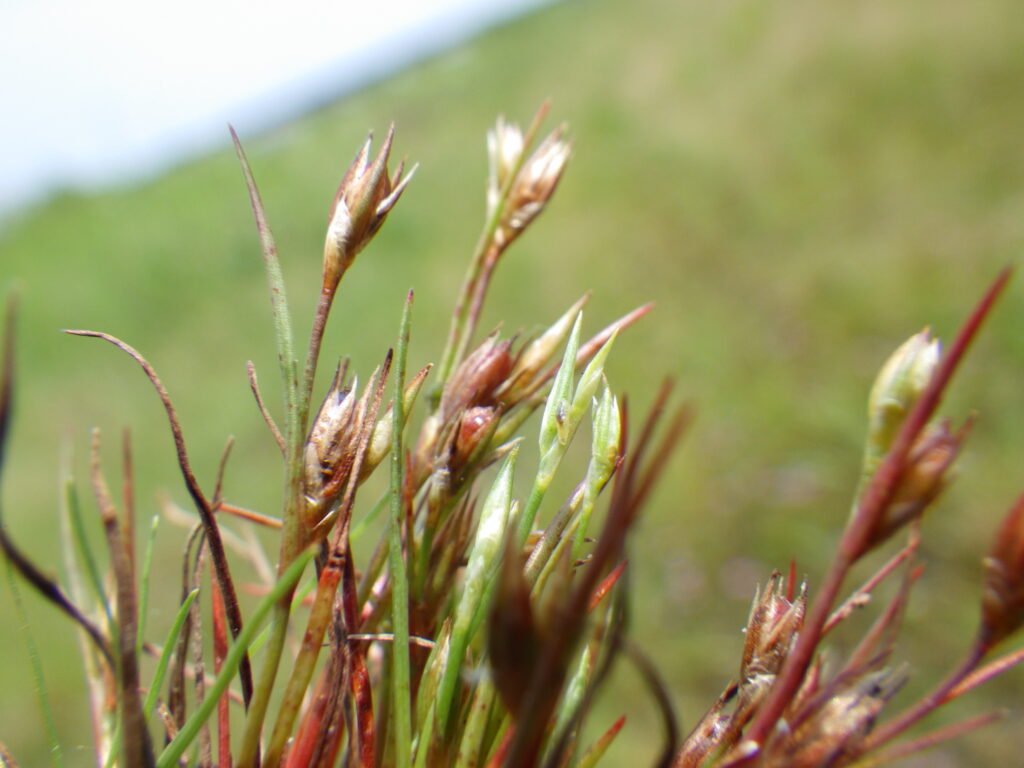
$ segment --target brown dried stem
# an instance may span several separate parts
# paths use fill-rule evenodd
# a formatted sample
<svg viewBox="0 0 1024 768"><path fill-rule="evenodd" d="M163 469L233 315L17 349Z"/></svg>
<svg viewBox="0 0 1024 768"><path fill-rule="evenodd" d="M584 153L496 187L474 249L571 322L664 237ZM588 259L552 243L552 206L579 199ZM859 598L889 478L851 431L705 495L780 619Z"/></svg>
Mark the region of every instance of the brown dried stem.
<svg viewBox="0 0 1024 768"><path fill-rule="evenodd" d="M169 395L153 368L144 357L131 346L109 334L85 330L65 330L72 335L99 338L112 344L133 358L142 369L158 394L166 412L174 440L178 463L187 488L199 514L209 546L212 561L225 602L226 613L232 637L236 639L242 628L241 612L219 529L210 504L203 493L191 469L181 427ZM251 698L253 687L251 665L246 653L238 669L244 699L247 705Z"/></svg>
<svg viewBox="0 0 1024 768"><path fill-rule="evenodd" d="M121 753L128 768L150 767L155 764L139 691L140 682L137 653L137 605L134 568L130 553L133 548L126 526L120 525L115 508L102 473L99 452L99 430L93 432L91 459L91 478L95 497L100 510L114 576L118 624L117 639L117 666L122 738Z"/></svg>

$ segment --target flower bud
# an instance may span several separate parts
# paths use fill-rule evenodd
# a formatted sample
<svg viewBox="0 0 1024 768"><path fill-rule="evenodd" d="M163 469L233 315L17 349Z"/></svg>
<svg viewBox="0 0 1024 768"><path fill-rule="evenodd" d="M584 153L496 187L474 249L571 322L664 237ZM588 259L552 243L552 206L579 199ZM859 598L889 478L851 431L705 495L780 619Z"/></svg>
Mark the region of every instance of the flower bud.
<svg viewBox="0 0 1024 768"><path fill-rule="evenodd" d="M610 477L619 459L621 446L621 416L617 400L605 380L603 390L599 399L595 398L592 413L592 441L591 458L587 473L586 491L595 495L603 487Z"/></svg>
<svg viewBox="0 0 1024 768"><path fill-rule="evenodd" d="M538 374L568 337L576 317L589 298L588 294L582 297L566 312L542 334L523 348L516 359L509 374L496 394L502 403L509 407L517 403L530 392Z"/></svg>
<svg viewBox="0 0 1024 768"><path fill-rule="evenodd" d="M367 163L372 137L367 139L340 183L330 213L324 251L323 278L325 288L333 291L344 273L358 254L379 230L388 213L398 200L415 171L415 167L402 179L404 163L400 164L395 174L389 178L387 167L394 131L392 124L382 147L372 164Z"/></svg>
<svg viewBox="0 0 1024 768"><path fill-rule="evenodd" d="M911 337L894 352L883 366L876 379L870 394L868 404L869 431L866 446L865 473L872 474L891 446L896 434L910 410L928 385L940 359L941 345L937 339L930 339L930 330L926 329Z"/></svg>
<svg viewBox="0 0 1024 768"><path fill-rule="evenodd" d="M524 163L513 183L503 216L495 233L495 240L501 248L507 247L536 217L544 208L557 187L571 152L571 145L563 138L566 126L561 126L549 135Z"/></svg>

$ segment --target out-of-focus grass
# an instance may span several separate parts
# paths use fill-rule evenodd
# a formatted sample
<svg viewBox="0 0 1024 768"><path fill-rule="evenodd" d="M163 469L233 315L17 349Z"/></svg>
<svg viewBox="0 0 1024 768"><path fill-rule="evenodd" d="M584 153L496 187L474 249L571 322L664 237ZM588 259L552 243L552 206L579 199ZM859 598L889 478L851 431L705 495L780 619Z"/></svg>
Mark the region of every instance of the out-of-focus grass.
<svg viewBox="0 0 1024 768"><path fill-rule="evenodd" d="M420 172L379 238L348 277L325 346L329 355L349 355L364 377L393 339L405 289L418 289L411 364L437 358L454 295L483 214L483 133L500 111L524 122L546 96L576 136L574 160L550 210L502 264L484 325L504 320L508 331L551 319L587 288L595 291L586 319L592 329L648 299L658 310L617 344L609 371L613 385L642 407L666 373L700 405L699 420L633 544L634 634L663 668L688 725L737 668L745 610L755 582L794 557L814 588L845 515L858 467L865 395L874 372L892 347L927 323L947 339L1000 266L1018 261L1024 245L1024 33L1016 0L827 3L742 0L721 3L593 1L562 4L524 19L264 137L244 137L283 257L299 329L309 325L327 208L335 185L367 128L398 124L397 152L421 163ZM80 469L90 426L104 428L112 475L119 429L133 429L141 511L153 513L157 488L185 504L161 410L140 373L112 348L56 333L63 326L109 330L141 349L160 371L178 406L200 480L209 488L226 435L239 438L226 482L229 499L273 513L279 506L277 458L248 394L243 363L255 360L271 403L279 392L259 251L237 165L227 150L147 183L94 196L63 195L9 226L0 241L3 278L21 283L19 401L3 498L8 526L42 562L60 569L53 536L60 443L72 445ZM1024 437L1024 291L1017 280L956 382L946 413L981 415L957 481L927 522L924 552L929 561L898 657L913 660L918 689L951 665L973 631L980 557L999 517L1020 488ZM72 632L47 606L29 606L71 762L85 765L89 739ZM10 620L0 634L0 737L27 766L45 763L45 748L22 644ZM601 726L625 710L631 717L609 764L635 765L650 756L658 725L649 706L616 699L601 708ZM1014 763L1015 725L1004 725L945 751L962 765ZM992 689L988 704L1022 706L1020 673ZM164 525L159 567L172 574L182 533ZM174 611L153 597L152 633L158 639ZM11 616L10 597L2 591L0 615ZM622 673L615 684L636 689Z"/></svg>

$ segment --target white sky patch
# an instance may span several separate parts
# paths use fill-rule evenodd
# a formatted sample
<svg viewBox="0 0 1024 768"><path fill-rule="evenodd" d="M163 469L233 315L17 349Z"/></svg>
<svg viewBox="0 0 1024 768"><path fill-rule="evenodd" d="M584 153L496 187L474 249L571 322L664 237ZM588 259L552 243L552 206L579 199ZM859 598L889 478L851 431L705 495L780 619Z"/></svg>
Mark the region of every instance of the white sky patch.
<svg viewBox="0 0 1024 768"><path fill-rule="evenodd" d="M226 142L225 123L230 120L246 133L305 110L327 94L340 92L464 39L490 25L543 3L547 0L395 0L373 4L343 0L292 0L288 4L230 0L178 0L174 3L153 3L140 0L0 0L0 212L21 205L59 186L89 186L153 172L183 158Z"/></svg>

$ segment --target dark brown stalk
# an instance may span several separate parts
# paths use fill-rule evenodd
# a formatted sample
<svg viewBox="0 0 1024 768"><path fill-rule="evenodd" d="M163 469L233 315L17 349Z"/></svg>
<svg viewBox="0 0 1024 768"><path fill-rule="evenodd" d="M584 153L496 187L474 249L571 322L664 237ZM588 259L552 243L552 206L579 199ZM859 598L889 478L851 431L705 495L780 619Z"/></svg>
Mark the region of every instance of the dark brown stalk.
<svg viewBox="0 0 1024 768"><path fill-rule="evenodd" d="M114 575L118 624L117 672L118 676L122 734L122 755L128 768L149 768L155 764L139 692L139 674L137 652L137 602L135 590L135 575L129 552L133 547L125 529L119 523L116 511L101 470L99 451L99 432L94 430L91 457L91 476L94 493L100 510L109 551L111 567Z"/></svg>
<svg viewBox="0 0 1024 768"><path fill-rule="evenodd" d="M233 639L237 637L242 627L241 612L226 556L221 535L210 504L204 495L191 469L183 435L174 407L167 392L152 366L131 346L109 334L84 330L66 330L71 335L99 338L112 344L133 358L142 369L155 389L166 411L173 437L179 466L187 488L201 519L215 570L225 602L226 613ZM252 695L252 672L249 658L247 653L239 666L239 675L243 696L247 707Z"/></svg>
<svg viewBox="0 0 1024 768"><path fill-rule="evenodd" d="M665 743L659 758L654 764L656 768L667 768L671 765L679 743L679 731L670 693L655 665L639 647L634 644L627 642L624 649L627 656L634 664L653 695L658 706L665 732Z"/></svg>
<svg viewBox="0 0 1024 768"><path fill-rule="evenodd" d="M83 614L65 594L55 581L38 569L7 534L0 506L0 547L9 561L25 580L45 598L77 623L91 639L112 670L115 666L113 654L107 639L96 625ZM13 417L13 397L15 362L14 353L16 301L12 294L7 301L2 358L0 362L0 472L3 467L8 434Z"/></svg>
<svg viewBox="0 0 1024 768"><path fill-rule="evenodd" d="M122 496L123 512L121 522L123 543L126 549L126 556L131 567L132 583L135 584L136 567L135 538L135 510L133 462L130 433L126 428L122 434L122 470L123 474L122 489Z"/></svg>
<svg viewBox="0 0 1024 768"><path fill-rule="evenodd" d="M868 485L857 510L844 532L831 567L813 604L794 648L745 735L747 740L760 746L775 725L787 704L796 692L815 653L824 628L847 573L857 559L864 554L873 531L896 489L915 439L933 415L952 376L977 332L1013 273L1007 267L997 278L970 315L949 350L941 361L929 384L911 410L896 437L890 450ZM756 757L756 751L745 760L747 764Z"/></svg>
<svg viewBox="0 0 1024 768"><path fill-rule="evenodd" d="M96 625L82 614L56 583L38 569L19 549L0 523L0 545L9 561L21 575L42 596L56 606L75 622L86 632L110 666L114 667L114 659L108 641Z"/></svg>

